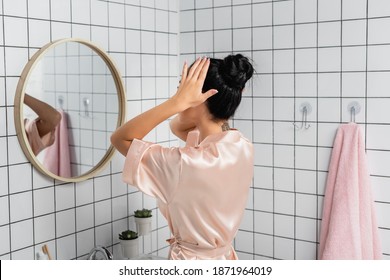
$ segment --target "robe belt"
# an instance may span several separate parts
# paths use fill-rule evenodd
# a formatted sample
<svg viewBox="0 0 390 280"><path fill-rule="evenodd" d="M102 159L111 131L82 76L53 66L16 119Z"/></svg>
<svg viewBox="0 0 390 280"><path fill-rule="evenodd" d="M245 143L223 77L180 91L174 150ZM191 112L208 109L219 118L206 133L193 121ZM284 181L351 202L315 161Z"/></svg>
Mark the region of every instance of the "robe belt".
<svg viewBox="0 0 390 280"><path fill-rule="evenodd" d="M232 248L231 244L226 245L226 246L214 248L208 248L200 247L199 245L191 243L186 242L178 239L174 237L171 238L166 240L170 245L171 246L171 250L180 249L178 250L183 250L189 253L195 257L197 256L205 258L213 258L225 255L226 256L230 255L231 253Z"/></svg>

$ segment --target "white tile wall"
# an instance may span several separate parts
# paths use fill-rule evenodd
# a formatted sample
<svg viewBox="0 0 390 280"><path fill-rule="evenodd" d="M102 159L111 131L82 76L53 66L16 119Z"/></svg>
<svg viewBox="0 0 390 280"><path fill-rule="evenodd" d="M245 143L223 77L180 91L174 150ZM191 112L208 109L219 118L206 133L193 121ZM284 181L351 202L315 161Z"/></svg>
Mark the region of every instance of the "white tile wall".
<svg viewBox="0 0 390 280"><path fill-rule="evenodd" d="M370 165L372 184L379 218L379 226L383 244L383 258L390 259L389 238L390 227L385 219L390 201L388 183L390 174L387 167L390 162L388 138L390 119L386 113L389 106L390 72L389 28L390 2L383 0L317 0L255 1L213 0L214 6L202 6L194 11L193 1L180 1L182 13L181 22L181 56L191 59L206 52L216 57L222 57L230 53L243 53L251 58L256 69L250 95L244 98L232 124L254 141L255 157L253 188L235 244L240 257L247 259L316 259L323 200L329 162L334 139L338 126L351 120L347 107L350 102L357 101L363 110L355 117L365 133L367 153ZM307 119L311 127L307 130L294 130L292 123L301 121L302 117L299 107L304 102L309 102L313 108ZM201 15L211 15L214 25L212 29L199 23ZM198 14L196 21L188 15ZM210 18L203 19L210 23Z"/></svg>
<svg viewBox="0 0 390 280"><path fill-rule="evenodd" d="M50 41L50 22L46 21L29 19L28 21L29 27L29 32L28 36L29 40L29 45L32 47L36 47L38 48L43 45Z"/></svg>
<svg viewBox="0 0 390 280"><path fill-rule="evenodd" d="M212 16L212 10L210 9L204 9L200 10L196 10L195 13L195 18L196 30L202 31L203 30L211 30L213 22L212 21L213 17Z"/></svg>
<svg viewBox="0 0 390 280"><path fill-rule="evenodd" d="M33 5L32 6L31 2L27 2L28 6L28 16L31 18L46 19L46 20L50 19L50 6L49 1L51 0L35 0ZM15 2L19 2L21 1L17 1ZM78 1L76 2L80 2L82 1ZM5 0L4 3L5 5ZM14 2L16 1L11 1Z"/></svg>
<svg viewBox="0 0 390 280"><path fill-rule="evenodd" d="M80 183L65 184L46 177L32 167L21 150L17 139L13 118L15 90L22 70L30 57L45 44L58 38L75 37L89 40L108 52L119 69L127 90L128 108L127 115L131 117L168 98L177 84L178 30L178 4L176 0L152 1L129 1L71 0L60 1L40 0L31 1L17 0L2 0L0 6L0 152L0 206L2 214L0 218L0 259L34 259L37 251L46 243L56 259L85 259L94 245L104 245L114 252L115 258L120 258L118 242L118 232L135 226L127 217L133 215L134 210L144 207L156 208L156 204L133 188L123 183L121 177L124 159L121 155L116 154L110 164L95 177ZM157 213L154 209L155 215L153 237L155 241L152 246L145 246L145 253L150 251L164 256L168 253L165 239L169 238L169 231L163 219L157 224ZM152 132L149 140L169 144L172 139L170 134ZM67 99L69 106L77 110L78 104ZM167 130L167 122L157 129ZM166 88L156 95L156 88ZM142 98L149 98L148 102L142 102Z"/></svg>
<svg viewBox="0 0 390 280"><path fill-rule="evenodd" d="M284 215L275 215L274 218L275 223L274 234L278 236L290 238L294 238L294 218L290 216Z"/></svg>
<svg viewBox="0 0 390 280"><path fill-rule="evenodd" d="M374 17L387 16L390 12L390 4L388 1L384 0L379 0L375 1L368 1L368 16L370 17Z"/></svg>
<svg viewBox="0 0 390 280"><path fill-rule="evenodd" d="M366 125L367 151L372 172L372 183L377 207L384 258L389 258L390 227L385 219L390 199L387 183L389 158L386 138L389 121L383 112L387 112L389 82L388 17L390 13L389 1L382 0L320 0L254 1L240 0L188 1L124 1L71 0L61 1L39 0L39 5L21 0L3 0L0 28L0 64L0 85L6 95L0 99L0 154L5 155L0 158L1 194L2 215L0 221L0 259L32 259L40 244L47 243L58 259L85 258L90 248L97 244L106 244L119 256L117 231L133 224L125 218L141 206L156 207L155 202L123 184L120 175L123 159L117 155L109 166L96 177L83 183L55 186L53 180L44 177L29 164L19 148L12 119L14 94L19 75L28 58L46 42L59 38L76 36L91 40L112 54L122 73L128 92L128 116L131 117L163 101L177 85L177 53L189 58L208 53L221 57L230 52L243 52L252 58L257 71L249 95L245 98L233 124L255 143L255 168L254 187L235 244L240 257L248 259L315 259L318 240L318 227L330 154L335 133L340 122L348 122L350 117L345 107L353 100L358 100L364 110L356 117L357 122ZM164 255L168 252L164 239L170 234L161 216L156 215L156 230L152 234L153 243L144 242L142 247ZM295 131L290 123L302 120L298 107L304 101L310 102L314 111L308 116L312 126L306 131ZM147 136L152 140L170 140L170 135L154 132ZM179 7L181 40L180 49L177 44ZM27 230L35 234L21 238L19 233ZM154 93L161 85L165 90ZM20 202L28 206L21 210ZM167 128L165 123L159 132ZM154 100L142 101L143 97ZM13 32L16 25L19 32Z"/></svg>
<svg viewBox="0 0 390 280"><path fill-rule="evenodd" d="M367 7L367 1L365 0L343 0L342 3L342 18L345 19L365 18L366 17Z"/></svg>

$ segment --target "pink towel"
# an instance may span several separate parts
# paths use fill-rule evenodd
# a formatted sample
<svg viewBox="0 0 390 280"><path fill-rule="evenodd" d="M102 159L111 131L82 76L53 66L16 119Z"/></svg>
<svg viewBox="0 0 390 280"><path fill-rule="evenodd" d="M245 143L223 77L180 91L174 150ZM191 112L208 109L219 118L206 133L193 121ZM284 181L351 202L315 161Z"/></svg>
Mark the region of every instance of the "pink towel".
<svg viewBox="0 0 390 280"><path fill-rule="evenodd" d="M329 169L324 200L320 238L319 259L381 259L382 254L381 249L370 181L370 177L367 164L363 136L360 127L354 123L340 125L334 143Z"/></svg>
<svg viewBox="0 0 390 280"><path fill-rule="evenodd" d="M55 139L53 145L47 148L44 157L43 161L43 165L51 172L59 176L68 178L71 177L71 173L70 156L68 139L67 116L64 111L60 110L61 116L61 120L59 124L56 128L55 135Z"/></svg>

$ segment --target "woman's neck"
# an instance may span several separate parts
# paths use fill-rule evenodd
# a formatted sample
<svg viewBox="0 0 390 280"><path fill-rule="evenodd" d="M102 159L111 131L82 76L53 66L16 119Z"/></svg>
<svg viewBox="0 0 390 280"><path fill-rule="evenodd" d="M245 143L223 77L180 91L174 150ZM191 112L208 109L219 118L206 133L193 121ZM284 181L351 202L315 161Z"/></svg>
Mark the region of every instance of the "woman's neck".
<svg viewBox="0 0 390 280"><path fill-rule="evenodd" d="M200 138L199 141L202 142L207 136L218 133L228 130L228 126L224 125L228 121L215 121L211 119L204 119L203 121L198 123L197 125L197 129L198 129L200 134Z"/></svg>

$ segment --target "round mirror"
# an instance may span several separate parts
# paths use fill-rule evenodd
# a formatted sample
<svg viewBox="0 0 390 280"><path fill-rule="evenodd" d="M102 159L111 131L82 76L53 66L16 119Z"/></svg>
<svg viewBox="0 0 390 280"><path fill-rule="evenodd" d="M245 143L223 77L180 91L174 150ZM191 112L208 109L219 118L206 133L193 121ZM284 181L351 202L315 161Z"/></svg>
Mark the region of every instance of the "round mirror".
<svg viewBox="0 0 390 280"><path fill-rule="evenodd" d="M15 97L15 123L18 139L25 154L34 166L43 173L55 179L67 182L77 182L90 178L105 166L109 161L114 153L114 149L110 142L110 137L113 131L124 122L126 100L121 77L113 62L105 52L90 42L77 39L62 39L48 44L38 51L25 66L18 84Z"/></svg>

